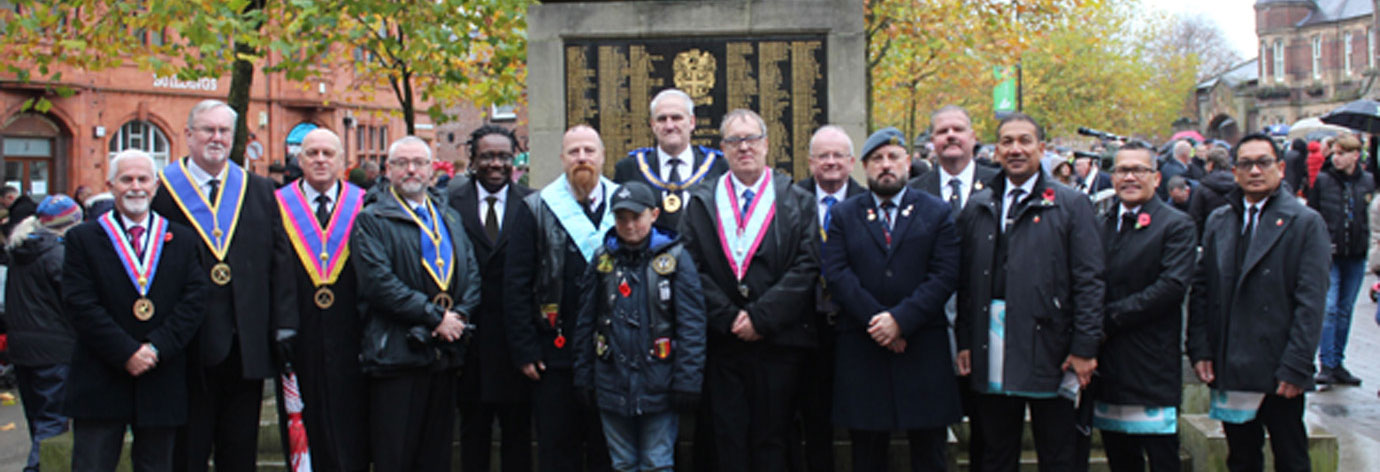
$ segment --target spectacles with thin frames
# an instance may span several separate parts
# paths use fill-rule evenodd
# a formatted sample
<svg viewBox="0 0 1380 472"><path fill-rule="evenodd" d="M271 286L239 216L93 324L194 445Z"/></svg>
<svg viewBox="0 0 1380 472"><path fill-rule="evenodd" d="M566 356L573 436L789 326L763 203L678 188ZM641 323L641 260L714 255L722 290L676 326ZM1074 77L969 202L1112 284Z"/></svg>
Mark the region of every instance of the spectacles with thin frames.
<svg viewBox="0 0 1380 472"><path fill-rule="evenodd" d="M754 143L765 138L766 134L757 134L759 135L739 136L735 136L723 137L721 141L724 146L735 146L742 143Z"/></svg>
<svg viewBox="0 0 1380 472"><path fill-rule="evenodd" d="M223 127L203 126L194 128L196 131L208 136L214 136L218 134L228 136L234 134L234 127Z"/></svg>
<svg viewBox="0 0 1380 472"><path fill-rule="evenodd" d="M1275 164L1277 160L1273 158L1262 158L1254 160L1244 159L1239 159L1235 164L1235 169L1242 171L1248 171L1254 167L1264 170Z"/></svg>
<svg viewBox="0 0 1380 472"><path fill-rule="evenodd" d="M432 163L430 159L393 159L386 162L390 166L400 168L409 168L413 167L420 168L424 168Z"/></svg>

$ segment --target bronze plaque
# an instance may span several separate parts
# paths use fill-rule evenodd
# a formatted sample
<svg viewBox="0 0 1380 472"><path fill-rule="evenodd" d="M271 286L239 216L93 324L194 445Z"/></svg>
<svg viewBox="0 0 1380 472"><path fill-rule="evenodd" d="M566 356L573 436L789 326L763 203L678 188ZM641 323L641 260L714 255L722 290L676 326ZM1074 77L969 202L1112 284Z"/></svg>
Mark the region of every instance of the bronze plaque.
<svg viewBox="0 0 1380 472"><path fill-rule="evenodd" d="M598 129L606 147L605 174L612 175L614 164L631 150L655 144L649 121L650 100L662 89L676 87L691 95L695 102L696 128L692 137L693 144L719 148L719 121L730 109L745 108L758 112L767 123L769 144L769 165L798 179L808 176L808 143L812 133L827 122L826 93L825 34L746 37L701 37L677 39L570 39L565 41L566 127L584 123Z"/></svg>

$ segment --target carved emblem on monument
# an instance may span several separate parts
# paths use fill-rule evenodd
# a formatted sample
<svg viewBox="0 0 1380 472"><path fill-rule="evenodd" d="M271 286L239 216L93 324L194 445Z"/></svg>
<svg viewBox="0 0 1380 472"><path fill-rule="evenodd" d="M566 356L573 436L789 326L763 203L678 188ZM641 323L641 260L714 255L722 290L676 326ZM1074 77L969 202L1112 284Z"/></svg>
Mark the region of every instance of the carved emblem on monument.
<svg viewBox="0 0 1380 472"><path fill-rule="evenodd" d="M691 49L676 55L673 65L674 74L673 79L676 87L684 91L692 97L696 104L712 103L712 98L708 97L715 84L716 60L709 52L696 49ZM709 102L702 101L709 98Z"/></svg>

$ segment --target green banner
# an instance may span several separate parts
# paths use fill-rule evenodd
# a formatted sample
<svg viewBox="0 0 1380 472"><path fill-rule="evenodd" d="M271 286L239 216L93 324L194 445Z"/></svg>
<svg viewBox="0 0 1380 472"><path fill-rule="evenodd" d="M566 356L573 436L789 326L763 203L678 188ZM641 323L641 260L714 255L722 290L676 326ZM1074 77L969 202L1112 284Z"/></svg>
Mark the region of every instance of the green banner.
<svg viewBox="0 0 1380 472"><path fill-rule="evenodd" d="M1016 85L1014 77L1011 78L1010 69L1002 66L994 66L994 76L999 81L993 90L993 109L996 113L1011 112L1016 110Z"/></svg>

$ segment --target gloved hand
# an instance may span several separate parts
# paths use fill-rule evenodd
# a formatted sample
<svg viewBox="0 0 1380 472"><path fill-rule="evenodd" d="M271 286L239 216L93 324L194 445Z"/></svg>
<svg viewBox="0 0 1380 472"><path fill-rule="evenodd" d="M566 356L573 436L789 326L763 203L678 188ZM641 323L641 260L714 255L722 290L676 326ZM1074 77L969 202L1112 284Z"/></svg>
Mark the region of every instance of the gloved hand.
<svg viewBox="0 0 1380 472"><path fill-rule="evenodd" d="M575 392L576 394L576 400L583 406L587 408L593 409L597 407L596 396L593 388L577 388Z"/></svg>
<svg viewBox="0 0 1380 472"><path fill-rule="evenodd" d="M293 347L297 333L295 329L278 329L275 335L275 339L273 345L275 356L281 371L285 373L292 371Z"/></svg>
<svg viewBox="0 0 1380 472"><path fill-rule="evenodd" d="M701 396L699 393L682 392L676 391L671 393L671 406L675 411L685 413L694 412L697 408L699 404Z"/></svg>

